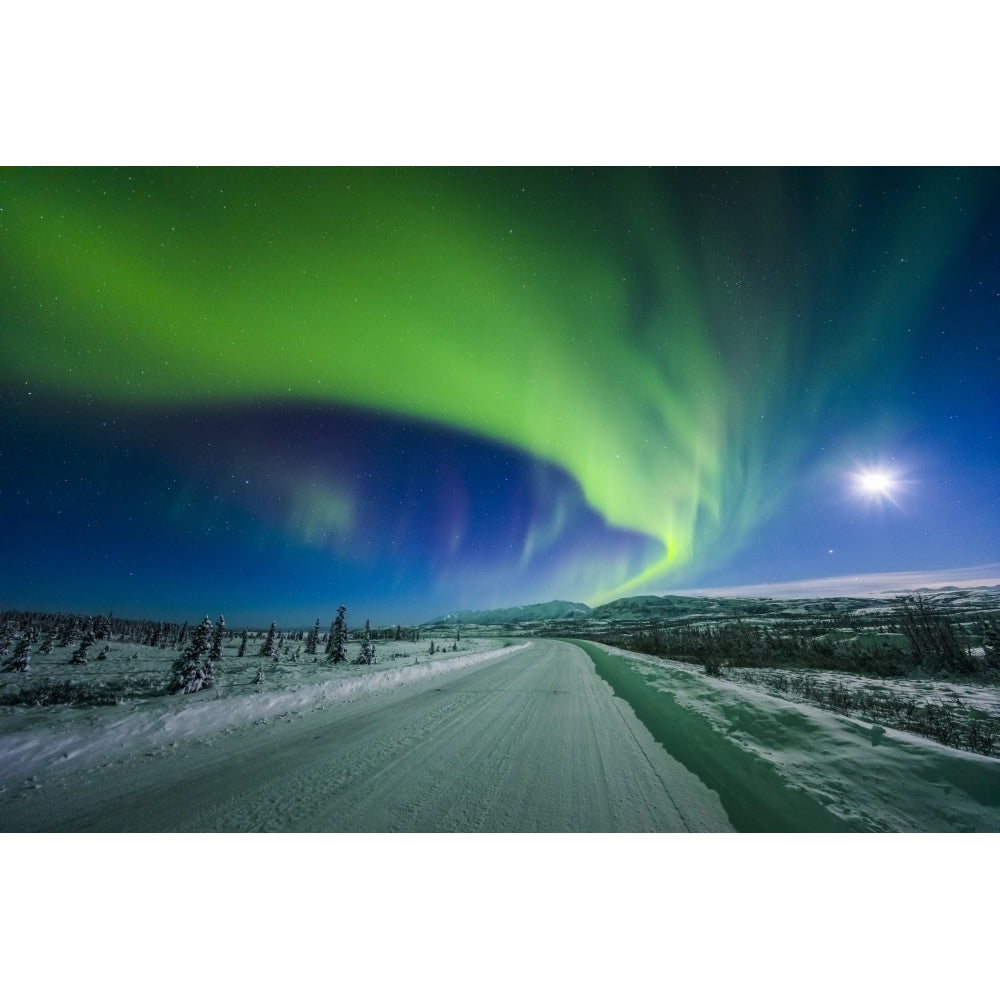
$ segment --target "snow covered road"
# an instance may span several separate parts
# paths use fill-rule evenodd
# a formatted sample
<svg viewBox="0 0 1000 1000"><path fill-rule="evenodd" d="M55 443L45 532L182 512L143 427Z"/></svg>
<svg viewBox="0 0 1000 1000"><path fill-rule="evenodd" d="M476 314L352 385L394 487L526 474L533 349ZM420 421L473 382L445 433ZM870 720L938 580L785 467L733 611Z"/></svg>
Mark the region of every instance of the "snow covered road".
<svg viewBox="0 0 1000 1000"><path fill-rule="evenodd" d="M57 778L6 797L0 815L3 830L124 831L491 831L708 831L732 829L718 795L668 754L598 676L589 657L578 647L550 640L535 640L526 648L449 673L350 700L327 703L197 740L190 740Z"/></svg>

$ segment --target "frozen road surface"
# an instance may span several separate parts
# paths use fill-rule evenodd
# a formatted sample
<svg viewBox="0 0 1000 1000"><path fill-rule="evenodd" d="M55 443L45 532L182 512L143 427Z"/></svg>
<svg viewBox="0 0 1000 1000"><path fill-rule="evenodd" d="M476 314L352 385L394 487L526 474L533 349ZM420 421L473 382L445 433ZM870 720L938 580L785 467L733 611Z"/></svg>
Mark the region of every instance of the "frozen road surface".
<svg viewBox="0 0 1000 1000"><path fill-rule="evenodd" d="M431 832L718 831L733 829L717 795L663 749L595 671L593 663L581 649L559 641L534 640L527 647L492 660L352 700L327 703L262 724L247 724L217 735L153 753L135 754L6 800L2 812L3 830L120 831L427 831Z"/></svg>

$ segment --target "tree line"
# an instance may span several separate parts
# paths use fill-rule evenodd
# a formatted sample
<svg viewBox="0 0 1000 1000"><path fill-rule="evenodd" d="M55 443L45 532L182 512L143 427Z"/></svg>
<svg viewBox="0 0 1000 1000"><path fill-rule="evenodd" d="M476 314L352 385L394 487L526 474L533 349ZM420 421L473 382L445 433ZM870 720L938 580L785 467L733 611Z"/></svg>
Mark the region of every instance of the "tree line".
<svg viewBox="0 0 1000 1000"><path fill-rule="evenodd" d="M7 671L29 673L32 651L49 655L56 647L73 647L68 662L73 665L87 665L95 644L103 644L95 658L105 660L112 641L180 651L172 666L166 691L188 693L213 687L216 682L216 666L223 657L223 643L233 635L221 614L214 624L208 614L195 628L168 622L117 618L110 612L95 617L70 614L9 611L0 613L0 662ZM330 665L347 662L349 641L360 641L360 649L353 663L369 665L377 663L377 640L420 640L420 628L373 628L367 619L363 629L349 631L346 621L347 608L341 604L324 637L323 656ZM303 649L306 656L318 657L323 636L318 618L309 631L280 632L274 620L267 631L241 630L237 657L255 656L276 661L286 654L297 660ZM293 643L303 643L290 655L287 650ZM258 684L263 680L263 664L258 672ZM250 650L249 642L260 643L255 651Z"/></svg>
<svg viewBox="0 0 1000 1000"><path fill-rule="evenodd" d="M665 625L660 623L616 624L603 631L586 636L626 650L703 665L709 674L719 675L724 668L804 668L838 670L883 677L906 676L916 673L986 677L996 679L1000 673L1000 620L982 615L975 622L959 622L919 594L898 599L877 621L859 629L856 618L838 621L835 630L830 623L758 622L741 618L710 624Z"/></svg>

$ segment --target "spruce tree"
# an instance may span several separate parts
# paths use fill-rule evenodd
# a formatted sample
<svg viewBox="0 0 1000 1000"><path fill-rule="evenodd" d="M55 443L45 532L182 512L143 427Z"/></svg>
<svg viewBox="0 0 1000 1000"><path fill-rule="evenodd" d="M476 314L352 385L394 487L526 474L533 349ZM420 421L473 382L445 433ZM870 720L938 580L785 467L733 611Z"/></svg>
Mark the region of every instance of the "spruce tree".
<svg viewBox="0 0 1000 1000"><path fill-rule="evenodd" d="M329 657L332 663L345 662L346 656L347 632L345 618L347 610L345 606L340 606L331 631L330 653Z"/></svg>
<svg viewBox="0 0 1000 1000"><path fill-rule="evenodd" d="M74 665L86 664L88 661L88 650L95 640L92 631L88 629L85 635L81 638L80 645L73 654L70 663Z"/></svg>
<svg viewBox="0 0 1000 1000"><path fill-rule="evenodd" d="M100 640L106 640L111 637L112 629L112 618L113 612L109 611L107 615L98 618L93 628L95 639Z"/></svg>
<svg viewBox="0 0 1000 1000"><path fill-rule="evenodd" d="M317 619L306 641L305 651L307 655L316 655L318 643L320 627L319 619Z"/></svg>
<svg viewBox="0 0 1000 1000"><path fill-rule="evenodd" d="M60 626L56 639L58 646L63 647L68 646L74 637L74 623L73 619L66 619Z"/></svg>
<svg viewBox="0 0 1000 1000"><path fill-rule="evenodd" d="M16 672L28 672L30 668L30 642L28 634L23 634L15 648L7 669Z"/></svg>
<svg viewBox="0 0 1000 1000"><path fill-rule="evenodd" d="M264 643L260 651L260 656L272 656L275 651L275 644L276 624L273 620Z"/></svg>
<svg viewBox="0 0 1000 1000"><path fill-rule="evenodd" d="M220 661L222 658L222 643L226 631L225 627L224 616L221 615L212 633L211 648L208 658L212 661Z"/></svg>
<svg viewBox="0 0 1000 1000"><path fill-rule="evenodd" d="M238 657L242 657L245 655L247 643L247 631L245 628L242 633L241 639L241 643L237 655Z"/></svg>
<svg viewBox="0 0 1000 1000"><path fill-rule="evenodd" d="M174 689L186 693L190 693L214 686L214 675L209 655L211 647L212 623L207 614L201 624L195 632L190 644L174 664L172 681Z"/></svg>
<svg viewBox="0 0 1000 1000"><path fill-rule="evenodd" d="M366 620L365 628L361 650L358 660L358 664L371 664L375 662L375 648L371 640L370 620Z"/></svg>

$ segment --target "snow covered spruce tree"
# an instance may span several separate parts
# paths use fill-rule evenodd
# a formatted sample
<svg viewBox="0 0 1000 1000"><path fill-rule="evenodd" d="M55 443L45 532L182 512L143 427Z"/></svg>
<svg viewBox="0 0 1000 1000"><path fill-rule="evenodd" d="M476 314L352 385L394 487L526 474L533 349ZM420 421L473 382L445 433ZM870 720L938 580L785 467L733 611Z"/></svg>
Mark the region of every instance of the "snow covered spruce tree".
<svg viewBox="0 0 1000 1000"><path fill-rule="evenodd" d="M365 629L360 653L357 662L359 664L371 664L375 662L375 648L371 638L370 620L366 620Z"/></svg>
<svg viewBox="0 0 1000 1000"><path fill-rule="evenodd" d="M76 636L76 624L74 618L70 618L63 621L59 628L56 642L59 647L66 647Z"/></svg>
<svg viewBox="0 0 1000 1000"><path fill-rule="evenodd" d="M211 647L208 658L212 661L221 661L222 657L222 643L226 632L224 616L220 615L219 619L212 632Z"/></svg>
<svg viewBox="0 0 1000 1000"><path fill-rule="evenodd" d="M19 640L15 647L7 668L9 671L20 672L27 672L30 668L30 638L28 634L24 633Z"/></svg>
<svg viewBox="0 0 1000 1000"><path fill-rule="evenodd" d="M248 630L244 629L241 636L241 641L237 655L238 657L242 657L246 654L247 638L247 631Z"/></svg>
<svg viewBox="0 0 1000 1000"><path fill-rule="evenodd" d="M320 625L319 619L317 619L306 641L305 651L307 655L316 655L319 637Z"/></svg>
<svg viewBox="0 0 1000 1000"><path fill-rule="evenodd" d="M183 693L190 693L214 686L214 675L210 657L212 630L210 618L206 615L200 626L196 630L189 645L173 665L172 688Z"/></svg>
<svg viewBox="0 0 1000 1000"><path fill-rule="evenodd" d="M275 654L275 647L276 622L272 621L271 625L264 643L261 648L259 655L267 657Z"/></svg>
<svg viewBox="0 0 1000 1000"><path fill-rule="evenodd" d="M330 662L337 663L346 661L346 654L347 632L345 619L347 610L345 606L340 606L332 628L330 645L331 651L329 655Z"/></svg>
<svg viewBox="0 0 1000 1000"><path fill-rule="evenodd" d="M95 639L103 641L109 639L112 633L112 620L113 612L109 612L104 616L100 616L94 624L93 631Z"/></svg>
<svg viewBox="0 0 1000 1000"><path fill-rule="evenodd" d="M79 647L74 652L71 658L70 663L74 665L88 664L88 651L94 640L93 632L89 629L81 639Z"/></svg>

